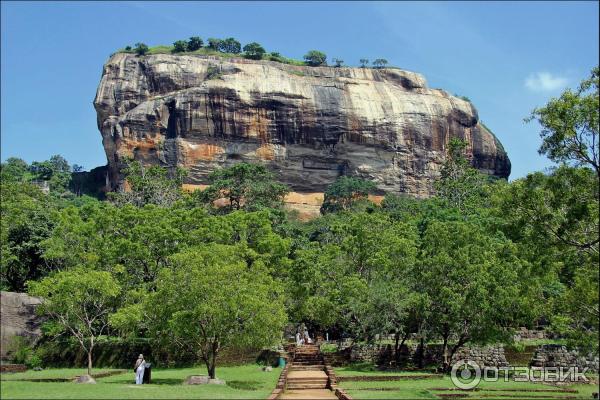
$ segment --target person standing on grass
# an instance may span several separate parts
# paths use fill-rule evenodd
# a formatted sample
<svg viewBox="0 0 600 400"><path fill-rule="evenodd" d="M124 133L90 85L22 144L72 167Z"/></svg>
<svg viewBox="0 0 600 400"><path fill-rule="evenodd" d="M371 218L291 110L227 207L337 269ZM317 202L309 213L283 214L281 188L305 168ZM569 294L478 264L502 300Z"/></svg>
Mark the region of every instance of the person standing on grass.
<svg viewBox="0 0 600 400"><path fill-rule="evenodd" d="M136 376L135 378L136 384L142 384L143 382L143 378L145 367L145 362L144 358L142 354L141 353L136 361L134 369Z"/></svg>

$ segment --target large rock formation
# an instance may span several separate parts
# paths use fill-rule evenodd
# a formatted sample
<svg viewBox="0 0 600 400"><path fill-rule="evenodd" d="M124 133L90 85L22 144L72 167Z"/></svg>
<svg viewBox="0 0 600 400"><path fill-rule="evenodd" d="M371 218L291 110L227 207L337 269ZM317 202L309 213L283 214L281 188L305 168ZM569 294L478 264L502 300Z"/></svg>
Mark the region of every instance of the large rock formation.
<svg viewBox="0 0 600 400"><path fill-rule="evenodd" d="M22 337L25 343L34 343L41 335L40 326L44 318L36 315L35 309L42 301L38 298L30 296L25 293L21 293L1 291L0 294L0 360L10 359L12 355L17 349L18 344L15 340L15 337Z"/></svg>
<svg viewBox="0 0 600 400"><path fill-rule="evenodd" d="M488 174L507 178L510 172L510 162L499 141L479 122L477 112L471 103L440 90L427 88L425 80L420 74L393 68L377 69L292 66L275 62L229 59L192 55L138 55L117 53L106 63L94 103L108 161L110 185L114 188L122 181L118 171L125 157L133 157L146 163L185 167L189 172L188 184L203 184L213 169L242 161L267 163L280 180L297 192L321 192L340 174L350 174L373 180L381 190L423 197L432 194L432 185L439 173L449 138L458 137L467 140L473 165Z"/></svg>

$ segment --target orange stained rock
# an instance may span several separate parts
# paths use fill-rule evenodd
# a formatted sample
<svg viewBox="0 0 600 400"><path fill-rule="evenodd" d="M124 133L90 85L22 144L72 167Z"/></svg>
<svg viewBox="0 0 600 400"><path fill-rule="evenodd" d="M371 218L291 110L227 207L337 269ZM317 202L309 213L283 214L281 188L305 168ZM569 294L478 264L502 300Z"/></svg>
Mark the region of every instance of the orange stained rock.
<svg viewBox="0 0 600 400"><path fill-rule="evenodd" d="M225 149L221 146L213 144L205 143L196 144L186 143L184 149L186 160L186 165L194 165L196 160L209 161L213 161L219 155L224 153Z"/></svg>
<svg viewBox="0 0 600 400"><path fill-rule="evenodd" d="M265 144L265 145L260 146L255 152L258 158L262 160L274 160L275 156L274 145L269 144Z"/></svg>

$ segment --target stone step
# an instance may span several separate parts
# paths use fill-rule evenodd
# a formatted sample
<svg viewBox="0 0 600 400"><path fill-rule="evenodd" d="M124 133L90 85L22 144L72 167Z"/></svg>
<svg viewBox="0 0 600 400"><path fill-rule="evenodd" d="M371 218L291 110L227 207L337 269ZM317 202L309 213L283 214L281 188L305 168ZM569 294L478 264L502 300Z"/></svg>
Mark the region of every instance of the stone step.
<svg viewBox="0 0 600 400"><path fill-rule="evenodd" d="M324 362L320 360L318 361L299 361L295 360L291 363L293 364L300 365L321 365L325 364Z"/></svg>
<svg viewBox="0 0 600 400"><path fill-rule="evenodd" d="M324 368L320 367L300 367L298 368L293 368L289 370L291 371L324 371Z"/></svg>
<svg viewBox="0 0 600 400"><path fill-rule="evenodd" d="M288 380L287 385L305 385L303 384L312 385L322 385L327 386L328 381L327 379L323 380L319 379L314 379L310 380Z"/></svg>
<svg viewBox="0 0 600 400"><path fill-rule="evenodd" d="M298 384L290 384L288 383L286 387L287 390L297 390L318 389L326 389L326 384L304 384L306 383Z"/></svg>

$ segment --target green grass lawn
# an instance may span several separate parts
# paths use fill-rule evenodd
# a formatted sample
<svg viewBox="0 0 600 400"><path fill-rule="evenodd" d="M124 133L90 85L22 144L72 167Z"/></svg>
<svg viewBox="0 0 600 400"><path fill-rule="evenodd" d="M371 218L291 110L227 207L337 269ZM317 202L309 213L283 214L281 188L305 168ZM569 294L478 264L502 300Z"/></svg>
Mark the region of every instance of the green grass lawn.
<svg viewBox="0 0 600 400"><path fill-rule="evenodd" d="M415 380L385 381L339 381L339 386L344 389L354 400L367 399L439 399L445 397L437 395L455 395L464 394L466 399L500 399L509 400L534 398L541 399L582 398L591 400L593 392L599 391L597 384L577 384L559 387L537 383L508 381L488 382L482 381L475 391L464 391L456 390L449 376ZM335 369L337 376L366 376L399 375L408 376L420 373L418 372L404 372L386 373L374 371L365 371L360 368L345 367ZM563 389L572 389L569 391Z"/></svg>
<svg viewBox="0 0 600 400"><path fill-rule="evenodd" d="M265 399L275 386L281 369L276 368L269 372L262 372L259 365L252 364L242 366L217 368L217 377L226 381L227 385L183 385L182 381L189 375L206 375L205 367L163 369L152 369L152 384L144 385L135 385L133 371L118 375L97 379L97 385L88 385L69 382L31 382L26 379L74 377L86 372L81 369L51 369L37 372L29 371L23 373L3 374L0 395L2 399L152 399L184 399L188 398L205 399ZM96 373L108 371L99 369L92 372Z"/></svg>
<svg viewBox="0 0 600 400"><path fill-rule="evenodd" d="M87 369L83 368L74 368L70 369L64 368L60 369L47 369L40 371L29 370L21 373L16 373L0 374L0 381L16 381L34 379L69 379L79 375L87 374ZM98 374L113 371L112 369L102 368L97 369L93 369L91 374Z"/></svg>

